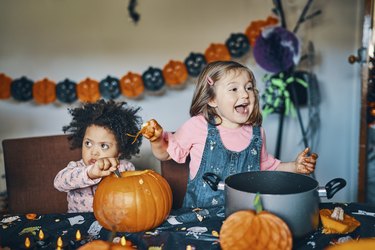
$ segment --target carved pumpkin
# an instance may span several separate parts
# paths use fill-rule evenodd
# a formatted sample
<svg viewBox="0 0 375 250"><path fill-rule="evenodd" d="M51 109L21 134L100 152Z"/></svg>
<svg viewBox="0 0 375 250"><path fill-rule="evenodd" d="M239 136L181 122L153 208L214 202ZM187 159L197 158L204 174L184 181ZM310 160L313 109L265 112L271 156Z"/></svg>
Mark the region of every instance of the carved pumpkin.
<svg viewBox="0 0 375 250"><path fill-rule="evenodd" d="M43 79L34 83L33 88L32 87L34 101L39 104L47 104L55 101L56 99L56 86L55 82L50 80L46 78Z"/></svg>
<svg viewBox="0 0 375 250"><path fill-rule="evenodd" d="M128 74L127 74L121 78L120 83L120 88L123 95L129 98L137 98L141 96L144 92L145 87L144 86L143 80L141 75L136 73L128 72Z"/></svg>
<svg viewBox="0 0 375 250"><path fill-rule="evenodd" d="M215 44L213 43L206 49L205 53L205 57L208 64L209 63L215 61L229 61L231 58L228 48L227 49L226 45L219 43Z"/></svg>
<svg viewBox="0 0 375 250"><path fill-rule="evenodd" d="M258 250L268 249L272 250L285 249L292 249L292 235L286 223L276 215L266 211L262 211L257 213L253 210L241 210L243 211L238 211L230 215L224 222L220 231L220 245L223 250L239 250L241 249L246 250L251 249Z"/></svg>
<svg viewBox="0 0 375 250"><path fill-rule="evenodd" d="M121 173L122 177L117 177L113 174L104 178L99 184L94 196L93 207L94 214L101 226L111 231L120 232L138 232L148 230L158 226L166 219L170 212L172 205L172 194L171 189L167 181L159 174L152 170L145 170L143 171L127 171Z"/></svg>
<svg viewBox="0 0 375 250"><path fill-rule="evenodd" d="M11 94L11 87L12 79L6 75L2 73L0 75L0 99L6 99L10 98Z"/></svg>
<svg viewBox="0 0 375 250"><path fill-rule="evenodd" d="M76 90L78 99L82 102L86 102L93 103L100 99L99 84L99 82L91 79L90 78L86 78L86 79L80 82L77 86Z"/></svg>
<svg viewBox="0 0 375 250"><path fill-rule="evenodd" d="M186 67L184 63L180 61L176 61L170 60L165 66L163 69L163 75L166 83L170 86L181 86L187 80L188 74Z"/></svg>

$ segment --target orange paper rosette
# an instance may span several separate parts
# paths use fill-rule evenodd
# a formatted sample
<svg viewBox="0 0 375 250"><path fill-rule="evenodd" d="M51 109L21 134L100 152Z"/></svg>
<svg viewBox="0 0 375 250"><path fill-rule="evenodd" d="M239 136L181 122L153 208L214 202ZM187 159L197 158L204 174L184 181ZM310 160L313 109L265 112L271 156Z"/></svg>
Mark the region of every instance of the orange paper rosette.
<svg viewBox="0 0 375 250"><path fill-rule="evenodd" d="M11 87L12 79L6 75L2 73L0 75L0 99L6 99L10 98L11 94Z"/></svg>
<svg viewBox="0 0 375 250"><path fill-rule="evenodd" d="M187 69L184 63L180 61L176 61L170 60L164 67L162 72L164 78L167 85L172 86L176 86L181 85L187 80L188 74Z"/></svg>
<svg viewBox="0 0 375 250"><path fill-rule="evenodd" d="M209 63L215 61L229 61L231 58L230 53L225 44L217 43L213 43L206 49L205 54L205 58L208 64Z"/></svg>
<svg viewBox="0 0 375 250"><path fill-rule="evenodd" d="M256 40L261 33L262 29L265 27L277 24L278 23L278 19L276 17L270 16L265 20L262 20L252 21L248 27L245 32L246 36L247 36L251 46L253 47L255 44Z"/></svg>
<svg viewBox="0 0 375 250"><path fill-rule="evenodd" d="M41 104L47 104L55 101L56 99L56 83L46 78L43 78L45 79L35 82L32 89L33 95L33 97L36 103Z"/></svg>
<svg viewBox="0 0 375 250"><path fill-rule="evenodd" d="M136 73L128 72L128 74L127 74L120 79L120 88L123 95L129 98L135 98L139 97L143 93L145 89L142 77L141 75Z"/></svg>
<svg viewBox="0 0 375 250"><path fill-rule="evenodd" d="M95 80L89 79L91 78L86 78L86 79L80 82L79 83L77 86L77 95L78 99L82 102L88 102L93 103L100 99L99 82Z"/></svg>

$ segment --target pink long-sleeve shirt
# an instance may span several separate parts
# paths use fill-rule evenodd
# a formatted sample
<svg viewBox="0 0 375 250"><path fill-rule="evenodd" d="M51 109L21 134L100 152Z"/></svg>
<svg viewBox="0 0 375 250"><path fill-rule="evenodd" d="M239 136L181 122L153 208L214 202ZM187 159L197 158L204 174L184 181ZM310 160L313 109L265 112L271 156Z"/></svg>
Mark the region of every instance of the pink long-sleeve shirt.
<svg viewBox="0 0 375 250"><path fill-rule="evenodd" d="M68 209L68 213L75 212L93 212L93 202L94 194L98 184L102 178L95 179L93 180L88 177L87 172L95 165L86 166L81 158L81 161L72 161L63 169L57 174L54 180L54 187L58 190L62 192L67 192ZM130 171L135 170L134 165L130 162L125 160L121 160L118 168L120 172L126 171Z"/></svg>
<svg viewBox="0 0 375 250"><path fill-rule="evenodd" d="M169 141L167 151L172 159L179 163L185 162L188 155L190 154L190 178L193 179L196 175L198 171L203 153L208 132L208 123L202 115L198 115L190 118L174 133L168 132L164 133L164 138ZM245 125L235 129L227 128L219 125L218 128L223 145L229 150L239 152L245 149L249 145L253 135L253 126ZM260 170L275 170L281 162L277 159L272 155L267 152L266 145L266 138L264 129L261 126L262 147L261 151L260 166Z"/></svg>

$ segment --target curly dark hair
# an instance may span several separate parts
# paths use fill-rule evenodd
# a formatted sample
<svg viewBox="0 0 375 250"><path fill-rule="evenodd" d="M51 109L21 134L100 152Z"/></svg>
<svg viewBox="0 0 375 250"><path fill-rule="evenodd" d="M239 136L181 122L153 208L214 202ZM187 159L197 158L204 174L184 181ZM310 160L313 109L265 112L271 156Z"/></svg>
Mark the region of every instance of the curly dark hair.
<svg viewBox="0 0 375 250"><path fill-rule="evenodd" d="M134 138L127 134L136 135L140 129L142 122L142 118L136 114L140 109L140 107L131 107L125 102L116 102L112 100L106 101L102 99L94 103L85 103L80 107L69 109L69 112L73 118L69 125L63 126L63 132L67 134L72 149L77 148L82 148L83 139L87 128L93 125L99 126L110 130L114 135L117 142L120 155L119 159L131 159L131 157L139 153L142 141L142 137L139 137L133 144Z"/></svg>

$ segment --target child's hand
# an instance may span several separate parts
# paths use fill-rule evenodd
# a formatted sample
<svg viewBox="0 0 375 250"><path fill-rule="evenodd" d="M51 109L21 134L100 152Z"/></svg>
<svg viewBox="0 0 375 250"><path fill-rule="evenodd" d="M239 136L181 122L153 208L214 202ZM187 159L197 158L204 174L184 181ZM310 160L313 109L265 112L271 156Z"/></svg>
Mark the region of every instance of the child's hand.
<svg viewBox="0 0 375 250"><path fill-rule="evenodd" d="M296 172L299 173L304 174L308 174L312 173L315 169L316 161L318 157L318 155L314 153L308 156L309 148L307 148L299 154L295 162L296 168Z"/></svg>
<svg viewBox="0 0 375 250"><path fill-rule="evenodd" d="M142 126L142 130L141 130L144 137L148 139L152 142L153 142L157 140L161 137L162 137L163 132L163 128L158 124L156 120L152 119L151 119Z"/></svg>
<svg viewBox="0 0 375 250"><path fill-rule="evenodd" d="M112 158L102 158L97 160L92 168L88 171L88 175L90 179L95 179L107 176L109 175L116 170L119 164L119 162L117 158L110 157Z"/></svg>

